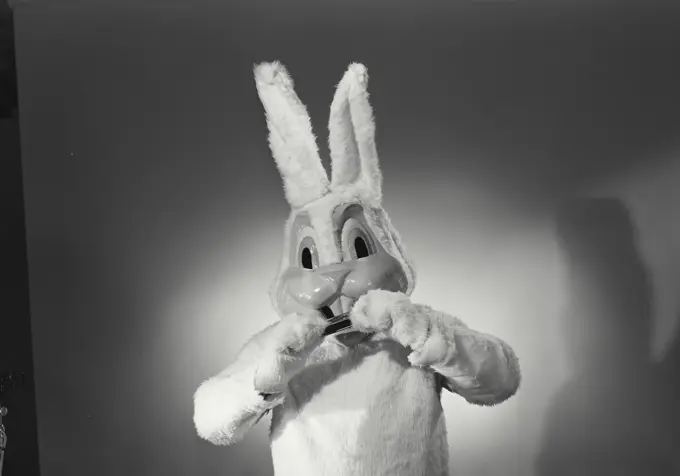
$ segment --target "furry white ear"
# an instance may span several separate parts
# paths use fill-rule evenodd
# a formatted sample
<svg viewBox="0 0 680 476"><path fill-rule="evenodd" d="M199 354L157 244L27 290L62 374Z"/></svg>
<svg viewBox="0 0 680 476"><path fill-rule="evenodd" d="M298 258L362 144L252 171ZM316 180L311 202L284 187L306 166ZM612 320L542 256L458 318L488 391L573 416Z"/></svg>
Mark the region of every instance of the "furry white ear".
<svg viewBox="0 0 680 476"><path fill-rule="evenodd" d="M269 144L276 163L283 180L286 197L292 207L297 208L323 196L329 189L329 180L321 162L315 137L313 133L309 116L307 111L294 90L294 84L285 67L279 61L268 63L262 63L253 67L258 94L265 109L269 134Z"/></svg>
<svg viewBox="0 0 680 476"><path fill-rule="evenodd" d="M368 75L366 66L352 62L337 87L331 107L329 123L329 142L332 170L331 187L335 188L343 185L356 184L365 187L366 191L380 201L381 196L382 180L375 141L375 126L372 108L369 102L367 89Z"/></svg>

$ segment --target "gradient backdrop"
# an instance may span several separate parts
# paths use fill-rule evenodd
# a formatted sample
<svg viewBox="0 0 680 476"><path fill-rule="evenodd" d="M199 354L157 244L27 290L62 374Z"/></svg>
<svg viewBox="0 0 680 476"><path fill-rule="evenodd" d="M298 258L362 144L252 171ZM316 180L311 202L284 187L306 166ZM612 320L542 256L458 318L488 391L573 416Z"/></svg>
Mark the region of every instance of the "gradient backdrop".
<svg viewBox="0 0 680 476"><path fill-rule="evenodd" d="M677 353L680 264L680 143L679 9L651 7L537 5L496 2L465 2L444 8L439 1L384 8L353 5L282 7L256 0L249 8L199 1L183 4L93 6L20 2L15 11L27 235L42 476L185 475L272 475L264 420L238 445L223 449L199 440L192 426L192 395L201 381L225 368L248 337L274 320L266 290L277 268L287 204L267 145L265 120L252 77L252 63L277 58L287 65L310 112L327 165L326 120L334 87L351 61L368 65L384 180L385 205L417 265L420 277L413 299L461 317L474 328L501 336L515 348L523 367L524 381L518 396L496 408L477 408L448 393L442 397L448 421L452 474L470 476L622 475L632 468L648 468L650 474L674 474L660 452L677 440ZM614 197L616 201L571 201L578 195ZM618 242L631 245L616 255Z"/></svg>

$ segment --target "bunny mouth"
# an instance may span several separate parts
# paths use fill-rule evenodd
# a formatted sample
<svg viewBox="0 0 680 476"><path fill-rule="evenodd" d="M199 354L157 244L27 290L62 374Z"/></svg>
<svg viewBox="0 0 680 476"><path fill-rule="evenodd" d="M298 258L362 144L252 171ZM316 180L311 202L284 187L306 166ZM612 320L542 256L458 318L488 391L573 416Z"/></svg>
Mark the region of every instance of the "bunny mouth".
<svg viewBox="0 0 680 476"><path fill-rule="evenodd" d="M332 320L335 316L332 310L329 306L323 306L323 307L318 310L324 315L324 317L328 320Z"/></svg>
<svg viewBox="0 0 680 476"><path fill-rule="evenodd" d="M319 310L324 316L328 322L328 324L324 332L324 337L330 338L337 343L345 347L352 347L367 339L369 335L359 331L352 329L352 324L349 318L351 308L355 300L347 300L342 304L339 299L329 305L322 306ZM340 312L336 315L333 309L334 307ZM348 310L343 312L344 308Z"/></svg>
<svg viewBox="0 0 680 476"><path fill-rule="evenodd" d="M351 322L349 318L349 312L343 312L336 315L329 306L322 306L319 310L328 322L328 324L324 333L324 336L334 335L340 332L351 328Z"/></svg>

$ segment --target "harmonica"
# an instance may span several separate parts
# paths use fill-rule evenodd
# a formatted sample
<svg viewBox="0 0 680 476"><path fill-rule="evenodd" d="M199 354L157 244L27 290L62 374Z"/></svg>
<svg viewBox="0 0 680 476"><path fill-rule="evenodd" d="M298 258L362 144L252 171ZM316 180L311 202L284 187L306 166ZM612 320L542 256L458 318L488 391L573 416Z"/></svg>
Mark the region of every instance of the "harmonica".
<svg viewBox="0 0 680 476"><path fill-rule="evenodd" d="M323 336L329 336L350 329L352 325L349 318L350 312L346 312L333 317L328 320L328 325L324 331Z"/></svg>

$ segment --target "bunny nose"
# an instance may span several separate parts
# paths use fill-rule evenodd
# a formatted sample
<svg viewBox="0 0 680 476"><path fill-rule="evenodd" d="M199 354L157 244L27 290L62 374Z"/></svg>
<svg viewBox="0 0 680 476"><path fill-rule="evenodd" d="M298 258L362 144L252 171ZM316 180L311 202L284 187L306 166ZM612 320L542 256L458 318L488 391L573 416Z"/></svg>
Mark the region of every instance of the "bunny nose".
<svg viewBox="0 0 680 476"><path fill-rule="evenodd" d="M351 270L345 267L334 265L330 265L313 271L305 270L298 270L293 274L289 275L286 280L286 287L289 295L299 304L309 308L317 309L335 299L339 294L342 288L345 279Z"/></svg>

